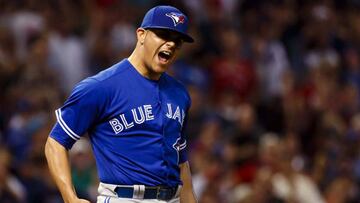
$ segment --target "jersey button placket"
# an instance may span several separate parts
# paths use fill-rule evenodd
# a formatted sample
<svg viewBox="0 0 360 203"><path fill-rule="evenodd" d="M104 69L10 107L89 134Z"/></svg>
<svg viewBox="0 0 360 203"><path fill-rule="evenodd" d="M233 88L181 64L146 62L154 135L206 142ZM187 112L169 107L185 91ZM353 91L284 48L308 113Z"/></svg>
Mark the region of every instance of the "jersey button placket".
<svg viewBox="0 0 360 203"><path fill-rule="evenodd" d="M158 102L160 106L161 111L162 125L162 137L163 155L163 160L165 161L166 167L166 178L168 179L169 175L169 163L166 155L167 149L166 142L165 131L166 121L167 121L166 117L166 113L165 109L166 109L163 105L161 92L161 88L160 86L161 82L160 81L157 87ZM167 183L168 181L168 180L166 180Z"/></svg>

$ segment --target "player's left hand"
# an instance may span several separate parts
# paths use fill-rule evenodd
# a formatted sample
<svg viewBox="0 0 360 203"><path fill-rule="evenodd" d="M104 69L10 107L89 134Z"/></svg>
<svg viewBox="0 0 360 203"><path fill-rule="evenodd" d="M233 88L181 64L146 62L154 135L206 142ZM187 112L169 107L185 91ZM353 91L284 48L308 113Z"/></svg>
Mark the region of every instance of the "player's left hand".
<svg viewBox="0 0 360 203"><path fill-rule="evenodd" d="M92 203L90 201L83 199L77 199L71 202L72 203Z"/></svg>

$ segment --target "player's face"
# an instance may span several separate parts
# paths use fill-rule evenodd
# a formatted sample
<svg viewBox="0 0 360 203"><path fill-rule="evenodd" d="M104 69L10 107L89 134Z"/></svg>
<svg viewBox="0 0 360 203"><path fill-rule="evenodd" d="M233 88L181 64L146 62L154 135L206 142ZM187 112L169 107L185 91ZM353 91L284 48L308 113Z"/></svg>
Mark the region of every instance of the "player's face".
<svg viewBox="0 0 360 203"><path fill-rule="evenodd" d="M175 32L163 29L149 29L145 31L144 45L145 51L145 62L149 72L153 72L153 74L157 74L159 75L167 70L172 63L173 63L176 58L179 51L183 43L183 39L181 35Z"/></svg>

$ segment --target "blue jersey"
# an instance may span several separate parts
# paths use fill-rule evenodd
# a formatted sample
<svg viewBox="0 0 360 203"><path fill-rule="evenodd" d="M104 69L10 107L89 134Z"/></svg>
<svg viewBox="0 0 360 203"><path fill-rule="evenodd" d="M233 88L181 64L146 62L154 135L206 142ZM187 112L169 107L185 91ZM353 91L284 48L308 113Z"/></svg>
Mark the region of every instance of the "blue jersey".
<svg viewBox="0 0 360 203"><path fill-rule="evenodd" d="M81 136L88 133L97 165L100 182L112 184L127 185L141 184L151 186L174 186L181 184L179 164L187 161L186 150L187 143L183 133L187 112L191 103L189 95L183 85L165 73L156 81L145 78L134 68L128 60L126 59L99 73L80 82L74 89L72 93L63 106L55 111L57 122L49 135L69 150Z"/></svg>

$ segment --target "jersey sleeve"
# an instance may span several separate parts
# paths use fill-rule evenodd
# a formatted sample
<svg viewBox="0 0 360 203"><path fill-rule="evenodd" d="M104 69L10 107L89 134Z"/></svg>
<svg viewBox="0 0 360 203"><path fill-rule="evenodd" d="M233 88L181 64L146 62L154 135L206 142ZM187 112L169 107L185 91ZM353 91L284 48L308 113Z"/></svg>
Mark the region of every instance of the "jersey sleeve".
<svg viewBox="0 0 360 203"><path fill-rule="evenodd" d="M187 93L188 99L188 108L187 108L182 129L181 130L180 150L179 153L179 162L180 164L186 162L188 159L188 147L187 138L185 134L185 130L187 126L188 116L189 109L191 105L191 100L189 95Z"/></svg>
<svg viewBox="0 0 360 203"><path fill-rule="evenodd" d="M50 133L50 137L53 138L67 149L71 149L71 148L76 141L80 139L88 130L101 116L101 110L106 99L105 92L101 87L99 82L94 79L85 79L76 86L70 96L66 101L63 106L55 111L57 121Z"/></svg>

